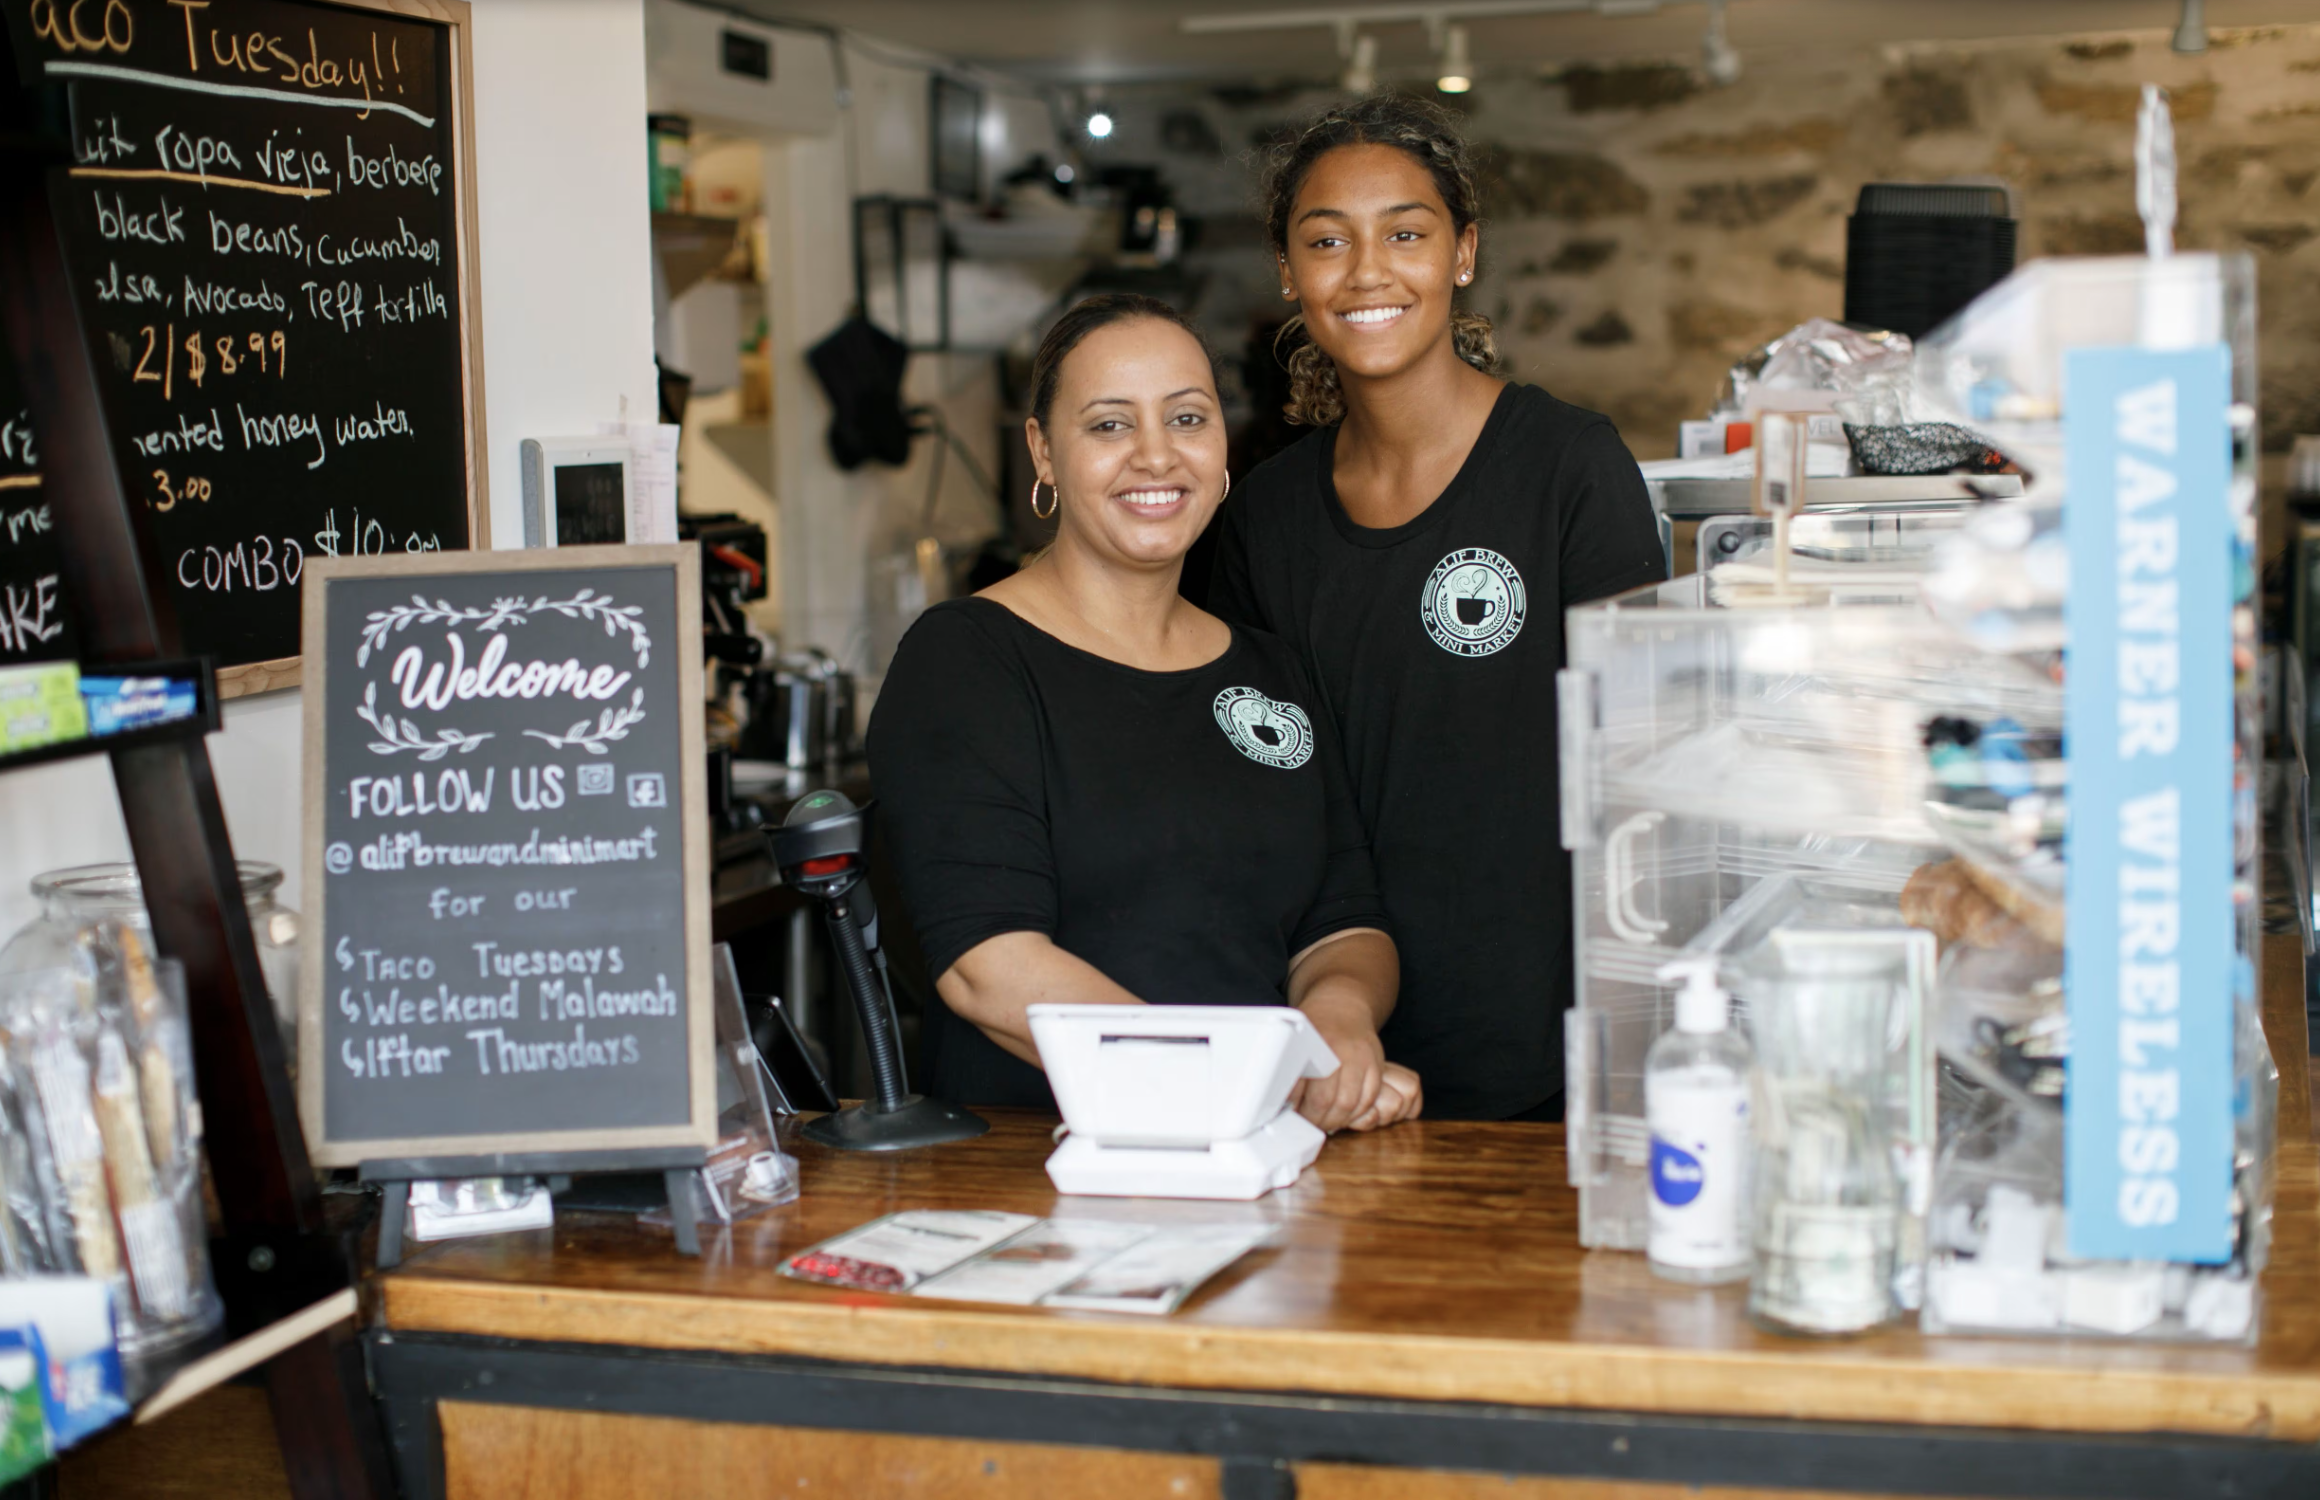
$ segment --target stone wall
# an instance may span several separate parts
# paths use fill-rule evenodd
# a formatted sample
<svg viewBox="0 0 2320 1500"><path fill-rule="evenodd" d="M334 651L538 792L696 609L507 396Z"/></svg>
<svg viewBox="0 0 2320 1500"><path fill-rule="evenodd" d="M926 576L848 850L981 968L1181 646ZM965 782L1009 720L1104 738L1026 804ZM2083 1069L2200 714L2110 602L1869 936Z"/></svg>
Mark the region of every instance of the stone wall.
<svg viewBox="0 0 2320 1500"><path fill-rule="evenodd" d="M2320 26L2217 31L2205 56L2175 56L2162 32L1782 54L1748 51L1739 83L1716 89L1674 64L1574 68L1530 78L1486 77L1461 105L1488 164L1484 260L1471 305L1495 318L1512 373L1612 415L1640 457L1672 453L1677 421L1704 413L1735 356L1809 316L1841 314L1846 219L1863 182L1975 180L2009 184L2021 222L2020 255L2136 253L2143 242L2133 200L2132 145L2139 84L2156 81L2173 91L2182 177L2178 241L2184 248L2252 251L2258 263L2263 420L2269 449L2320 427L2320 77ZM1121 102L1115 159L1162 161L1188 208L1210 216L1196 263L1209 277L1200 312L1220 341L1281 309L1250 210L1253 148L1335 95L1313 90L1203 94L1156 89Z"/></svg>

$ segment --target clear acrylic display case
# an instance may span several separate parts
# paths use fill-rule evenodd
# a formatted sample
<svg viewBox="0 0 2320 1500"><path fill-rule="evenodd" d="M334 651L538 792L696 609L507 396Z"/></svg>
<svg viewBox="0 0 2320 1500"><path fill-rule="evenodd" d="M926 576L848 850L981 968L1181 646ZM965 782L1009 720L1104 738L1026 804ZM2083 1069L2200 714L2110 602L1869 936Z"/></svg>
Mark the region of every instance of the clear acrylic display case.
<svg viewBox="0 0 2320 1500"><path fill-rule="evenodd" d="M1648 1148L1641 1095L1644 1053L1673 1019L1673 988L1658 979L1659 967L1680 953L1706 951L1741 965L1775 924L1822 931L1903 926L1898 899L1912 872L1943 853L1924 816L1923 721L1966 702L1989 714L2037 714L2043 696L2025 669L1962 644L1919 606L1898 577L1867 591L1807 588L1803 602L1775 607L1722 608L1713 576L1693 575L1570 610L1561 701L1564 839L1573 856L1578 1005L1566 1022L1569 1171L1581 1198L1581 1241L1589 1247L1643 1247ZM1731 974L1745 1009L1746 974Z"/></svg>
<svg viewBox="0 0 2320 1500"><path fill-rule="evenodd" d="M1723 959L1743 1026L1767 931L1875 930L1902 926L1901 897L1913 874L1946 860L1995 906L1987 928L1946 948L1919 1024L1941 1067L1889 1100L1936 1098L1938 1141L1930 1188L1911 1206L1924 1236L1925 1329L2238 1341L2252 1337L2270 1226L2277 1078L2257 1015L2259 849L2253 774L2262 756L2255 670L2254 279L2245 256L2034 262L1920 342L1912 418L1973 425L2031 472L2025 496L1903 526L1871 516L1804 518L1788 572L1796 599L1773 596L1764 523L1741 517L1703 524L1700 561L1715 570L1570 610L1562 703L1563 836L1573 855L1577 1004L1566 1024L1570 1168L1585 1246L1642 1249L1648 1179L1642 1091L1644 1054L1674 1017L1660 966L1684 951ZM2173 348L2217 341L2231 347L2231 505L2238 590L2233 619L2236 951L2232 973L2200 977L2208 992L2234 996L2236 1153L2231 1260L2220 1266L2080 1262L2067 1255L2061 1105L2070 1049L2063 961L2063 855L2069 781L2062 745L2068 576L2061 528L2065 350L2094 344Z"/></svg>

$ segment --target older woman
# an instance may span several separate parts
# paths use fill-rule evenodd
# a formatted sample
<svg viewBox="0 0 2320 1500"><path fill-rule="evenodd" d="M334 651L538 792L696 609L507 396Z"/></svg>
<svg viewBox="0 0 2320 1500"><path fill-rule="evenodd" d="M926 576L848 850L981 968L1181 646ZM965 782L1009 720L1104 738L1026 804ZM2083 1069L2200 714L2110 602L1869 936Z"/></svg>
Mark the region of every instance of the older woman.
<svg viewBox="0 0 2320 1500"><path fill-rule="evenodd" d="M1417 1076L1385 1062L1377 1031L1394 1006L1399 970L1331 728L1293 651L1272 636L1223 622L1178 595L1183 559L1229 488L1221 414L1207 350L1171 308L1147 297L1105 296L1079 303L1051 331L1036 359L1028 445L1060 522L1056 543L1021 572L975 597L932 607L905 637L880 693L868 736L872 769L901 883L942 1002L928 1018L928 1090L959 1103L1052 1106L1025 1011L1038 1002L1294 1004L1310 1018L1342 1063L1335 1075L1307 1085L1298 1108L1323 1129L1375 1127L1418 1112Z"/></svg>

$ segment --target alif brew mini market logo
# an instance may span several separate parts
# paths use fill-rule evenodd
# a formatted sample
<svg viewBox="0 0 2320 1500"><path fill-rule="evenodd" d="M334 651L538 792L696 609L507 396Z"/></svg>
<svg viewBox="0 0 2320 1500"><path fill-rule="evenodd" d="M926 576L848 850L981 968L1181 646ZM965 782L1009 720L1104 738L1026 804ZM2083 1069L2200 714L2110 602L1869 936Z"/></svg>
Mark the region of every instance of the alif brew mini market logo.
<svg viewBox="0 0 2320 1500"><path fill-rule="evenodd" d="M1446 555L1429 576L1421 601L1421 617L1429 637L1441 648L1459 656L1478 657L1493 654L1510 644L1523 628L1527 605L1526 588L1517 570L1506 558L1489 549L1465 548Z"/></svg>
<svg viewBox="0 0 2320 1500"><path fill-rule="evenodd" d="M1271 699L1251 687L1230 687L1219 694L1214 703L1214 716L1236 748L1256 762L1283 769L1296 769L1310 760L1314 743L1312 727L1306 712L1296 705Z"/></svg>

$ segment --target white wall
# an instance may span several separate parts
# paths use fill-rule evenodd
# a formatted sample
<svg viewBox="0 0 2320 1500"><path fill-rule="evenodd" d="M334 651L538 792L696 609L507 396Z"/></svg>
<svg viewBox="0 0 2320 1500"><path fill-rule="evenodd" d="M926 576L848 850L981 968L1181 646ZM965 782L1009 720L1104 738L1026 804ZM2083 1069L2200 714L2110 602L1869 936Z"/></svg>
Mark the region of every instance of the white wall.
<svg viewBox="0 0 2320 1500"><path fill-rule="evenodd" d="M652 111L684 114L696 124L739 135L826 134L837 127L837 71L827 38L820 32L757 24L725 10L666 0L646 0L647 72ZM771 79L763 82L723 71L719 36L728 29L758 39L769 48Z"/></svg>
<svg viewBox="0 0 2320 1500"><path fill-rule="evenodd" d="M929 89L939 59L911 60L906 43L882 38L875 53L847 45L843 69L849 88L835 134L793 137L768 143L765 196L772 276L767 292L775 405L774 433L784 645L820 645L857 673L882 674L895 630L893 589L912 568L896 568L920 533L933 440L921 437L900 470L871 464L849 474L836 468L825 443L830 411L804 355L846 317L853 301L852 199L874 193L926 198L931 192ZM905 401L940 406L953 430L991 473L999 471L995 350L914 355L905 380ZM985 172L995 177L1033 151L1059 149L1042 106L988 90ZM947 463L931 530L948 546L969 545L995 532L998 513L955 458Z"/></svg>
<svg viewBox="0 0 2320 1500"><path fill-rule="evenodd" d="M653 420L658 406L652 367L651 251L647 189L645 55L642 0L473 0L478 202L493 541L508 547L521 545L519 445L523 437L585 433L596 420L621 418Z"/></svg>
<svg viewBox="0 0 2320 1500"><path fill-rule="evenodd" d="M483 355L492 538L503 546L521 543L518 445L523 437L585 432L598 420L654 414L649 226L646 186L643 0L471 0ZM106 761L86 759L0 777L0 942L35 912L25 887L35 874L58 866L127 858L127 843ZM300 694L292 691L227 704L225 730L208 742L236 853L285 867L292 905L299 885Z"/></svg>

